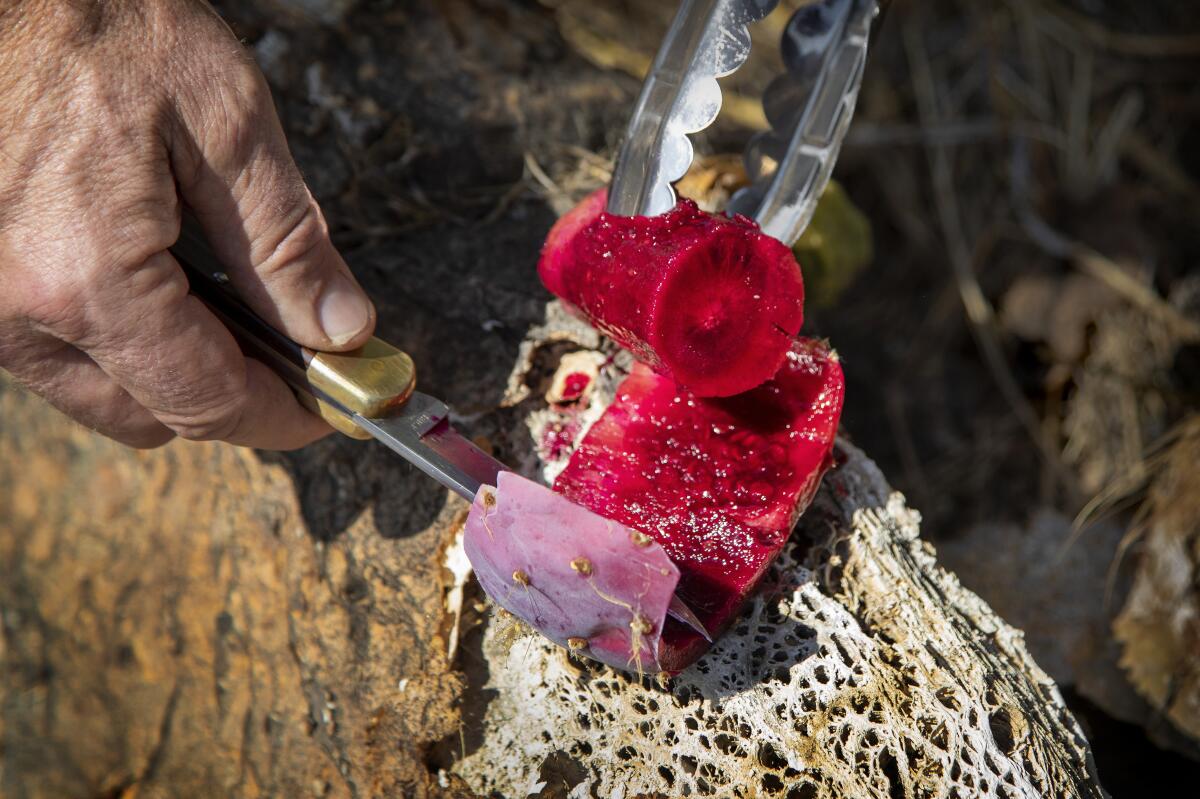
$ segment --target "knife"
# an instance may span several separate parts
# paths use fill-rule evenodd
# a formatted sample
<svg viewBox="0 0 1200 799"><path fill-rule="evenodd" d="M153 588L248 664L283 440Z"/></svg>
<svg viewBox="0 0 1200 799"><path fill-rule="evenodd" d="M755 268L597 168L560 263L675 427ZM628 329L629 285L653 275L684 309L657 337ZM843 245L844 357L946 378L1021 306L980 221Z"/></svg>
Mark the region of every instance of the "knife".
<svg viewBox="0 0 1200 799"><path fill-rule="evenodd" d="M472 502L482 486L494 486L507 467L454 430L447 404L417 390L413 360L401 350L374 336L362 348L346 353L320 352L301 346L263 320L239 298L194 217L185 211L180 237L171 250L189 278L190 288L233 333L245 353L269 366L292 387L303 404L343 434L358 439L376 439L447 488ZM887 0L825 0L797 10L786 28L784 47L785 75L776 80L764 98L772 129L752 142L745 155L753 186L732 200L732 209L755 218L766 232L790 244L803 230L827 181L854 108L871 23ZM671 182L683 176L692 162L693 148L688 136L709 127L719 113L722 95L717 79L733 73L747 60L750 48L748 27L772 12L779 0L683 0L643 87L613 173L607 211L620 215L657 215L676 204ZM675 594L667 613L711 641L709 634L690 608Z"/></svg>
<svg viewBox="0 0 1200 799"><path fill-rule="evenodd" d="M376 439L406 459L424 473L470 502L482 485L494 485L497 475L507 467L457 433L449 422L450 410L444 402L416 390L416 375L413 361L405 352L374 336L364 346L350 353L318 352L298 344L266 323L236 295L224 270L193 217L186 213L179 238L171 250L187 275L192 290L232 332L246 354L268 365L294 389L301 402L340 432L356 439Z"/></svg>
<svg viewBox="0 0 1200 799"><path fill-rule="evenodd" d="M355 439L379 441L445 487L472 503L481 486L495 486L500 472L511 470L457 432L450 422L450 408L440 400L416 390L416 373L412 359L405 352L374 336L358 350L343 353L317 352L294 342L255 313L235 294L229 279L194 217L185 211L178 241L170 249L189 279L190 288L231 331L245 354L268 365L293 388L303 405L326 420L336 430ZM711 640L708 633L686 603L674 595L667 613Z"/></svg>

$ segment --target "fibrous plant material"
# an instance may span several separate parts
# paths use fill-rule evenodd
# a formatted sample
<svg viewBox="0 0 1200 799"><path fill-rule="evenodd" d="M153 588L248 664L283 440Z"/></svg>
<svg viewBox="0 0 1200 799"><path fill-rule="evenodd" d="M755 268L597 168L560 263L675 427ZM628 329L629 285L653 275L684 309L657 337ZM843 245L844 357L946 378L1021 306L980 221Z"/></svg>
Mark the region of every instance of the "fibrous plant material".
<svg viewBox="0 0 1200 799"><path fill-rule="evenodd" d="M750 390L771 378L781 365L803 321L803 285L800 269L788 247L762 233L751 220L702 213L692 201L683 200L672 210L656 217L623 217L603 213L606 192L600 190L558 221L547 239L538 269L546 288L575 307L596 326L643 361L700 396L730 396Z"/></svg>
<svg viewBox="0 0 1200 799"><path fill-rule="evenodd" d="M586 434L554 484L557 492L601 515L648 534L662 546L681 572L679 593L713 637L725 629L784 545L801 512L810 502L830 461L842 405L844 382L836 355L822 342L802 339L791 349L776 377L754 390L732 398L701 399L640 364L618 388L614 402ZM669 622L664 634L661 666L672 673L686 666L707 648L709 641L683 624Z"/></svg>
<svg viewBox="0 0 1200 799"><path fill-rule="evenodd" d="M466 524L463 545L482 587L494 601L559 645L618 668L654 673L659 671L660 636L680 572L660 546L638 531L601 517L534 482L508 472L502 472L495 487L485 486L478 491Z"/></svg>

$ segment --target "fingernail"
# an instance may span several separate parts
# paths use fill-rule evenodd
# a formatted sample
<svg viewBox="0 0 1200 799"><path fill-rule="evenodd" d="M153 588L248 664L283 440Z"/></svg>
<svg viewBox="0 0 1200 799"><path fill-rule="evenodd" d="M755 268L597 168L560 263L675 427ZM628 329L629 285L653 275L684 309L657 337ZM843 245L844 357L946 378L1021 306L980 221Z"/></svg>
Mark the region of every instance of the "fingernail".
<svg viewBox="0 0 1200 799"><path fill-rule="evenodd" d="M335 346L339 346L351 340L366 327L370 319L370 304L362 291L355 286L348 277L339 273L331 281L317 303L318 318L326 335Z"/></svg>

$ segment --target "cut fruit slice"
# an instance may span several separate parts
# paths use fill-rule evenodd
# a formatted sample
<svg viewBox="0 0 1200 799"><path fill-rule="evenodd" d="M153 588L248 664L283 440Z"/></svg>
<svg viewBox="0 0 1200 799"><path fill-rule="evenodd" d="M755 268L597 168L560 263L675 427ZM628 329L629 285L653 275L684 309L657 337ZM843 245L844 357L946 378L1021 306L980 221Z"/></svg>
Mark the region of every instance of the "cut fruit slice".
<svg viewBox="0 0 1200 799"><path fill-rule="evenodd" d="M801 512L808 506L830 461L844 393L843 375L835 354L821 342L800 339L786 355L785 362L773 379L746 394L724 399L701 399L639 364L618 389L616 400L590 429L555 483L555 491L604 517L644 532L660 544L681 572L678 594L714 638L730 623L784 545ZM709 643L693 631L671 620L663 633L659 664L668 671L678 671L704 652Z"/></svg>
<svg viewBox="0 0 1200 799"><path fill-rule="evenodd" d="M733 396L760 385L776 373L803 321L803 285L800 270L790 249L761 232L752 220L702 213L691 200L682 200L672 211L655 217L622 217L604 213L605 191L595 193L561 219L549 233L539 264L539 274L547 288L577 309L598 328L661 373L670 376L698 396Z"/></svg>
<svg viewBox="0 0 1200 799"><path fill-rule="evenodd" d="M541 485L509 472L500 472L496 487L483 486L475 497L464 531L464 549L482 586L494 601L561 646L618 668L653 673L660 671L661 636L680 573L661 546L642 533L600 516Z"/></svg>

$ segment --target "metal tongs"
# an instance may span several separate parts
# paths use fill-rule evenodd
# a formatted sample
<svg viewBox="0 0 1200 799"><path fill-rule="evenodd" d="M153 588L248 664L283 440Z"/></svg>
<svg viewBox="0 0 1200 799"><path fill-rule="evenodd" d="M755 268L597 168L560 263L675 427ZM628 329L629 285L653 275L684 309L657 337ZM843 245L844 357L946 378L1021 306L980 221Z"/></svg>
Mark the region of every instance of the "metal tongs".
<svg viewBox="0 0 1200 799"><path fill-rule="evenodd" d="M790 246L805 229L827 184L850 121L861 84L872 23L888 0L824 0L799 7L786 25L781 47L786 72L773 80L764 93L763 107L771 129L753 136L745 151L745 168L752 183L733 196L726 211L752 217L766 233ZM608 195L607 212L624 216L661 214L676 205L672 183L686 174L694 157L689 135L706 129L718 116L723 98L717 79L732 74L746 62L752 48L748 27L773 12L780 0L683 0L642 88L617 161Z"/></svg>

